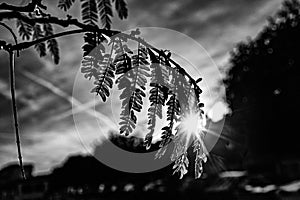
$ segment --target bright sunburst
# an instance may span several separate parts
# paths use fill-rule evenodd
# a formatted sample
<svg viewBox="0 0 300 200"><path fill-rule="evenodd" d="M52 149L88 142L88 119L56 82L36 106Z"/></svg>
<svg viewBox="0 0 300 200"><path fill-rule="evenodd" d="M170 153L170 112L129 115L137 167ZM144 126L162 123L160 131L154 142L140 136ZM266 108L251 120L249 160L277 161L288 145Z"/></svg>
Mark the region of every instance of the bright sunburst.
<svg viewBox="0 0 300 200"><path fill-rule="evenodd" d="M191 142L196 139L200 141L203 140L203 137L201 137L205 128L205 119L203 119L199 112L197 112L191 111L190 113L186 113L182 118L179 125L175 128L178 130L178 134L181 140L183 140L186 147L188 147Z"/></svg>

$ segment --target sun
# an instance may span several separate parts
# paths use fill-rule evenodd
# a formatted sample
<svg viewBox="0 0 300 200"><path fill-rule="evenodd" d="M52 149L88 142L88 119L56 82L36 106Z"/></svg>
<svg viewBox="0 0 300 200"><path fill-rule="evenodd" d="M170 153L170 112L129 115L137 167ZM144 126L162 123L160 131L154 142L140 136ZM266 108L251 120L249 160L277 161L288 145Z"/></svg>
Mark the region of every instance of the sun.
<svg viewBox="0 0 300 200"><path fill-rule="evenodd" d="M179 136L184 142L186 146L186 147L194 141L195 139L200 141L203 140L203 132L205 129L205 124L206 120L202 117L200 112L190 111L192 112L186 113L184 114L180 122L176 128L177 130L177 134L179 134Z"/></svg>

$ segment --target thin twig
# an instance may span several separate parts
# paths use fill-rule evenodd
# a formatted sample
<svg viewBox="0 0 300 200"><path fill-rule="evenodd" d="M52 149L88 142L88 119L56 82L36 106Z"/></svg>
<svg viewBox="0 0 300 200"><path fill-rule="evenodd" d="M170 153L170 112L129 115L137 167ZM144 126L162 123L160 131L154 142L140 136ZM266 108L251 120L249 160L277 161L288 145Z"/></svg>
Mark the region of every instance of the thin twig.
<svg viewBox="0 0 300 200"><path fill-rule="evenodd" d="M19 133L18 122L17 107L15 93L15 72L14 68L15 64L14 59L14 52L11 48L11 44L4 46L4 49L9 53L10 69L10 87L12 102L12 106L14 122L15 127L16 141L18 153L18 157L20 166L21 174L24 180L26 179L26 177L22 160L21 146L20 143L20 135ZM17 38L16 36L10 27L5 24L1 22L0 21L0 25L1 25L7 29L12 35L14 39L16 44L14 45L18 45ZM19 50L17 50L17 54L19 57ZM1 48L3 48L2 45Z"/></svg>
<svg viewBox="0 0 300 200"><path fill-rule="evenodd" d="M10 65L10 88L12 100L12 106L14 122L15 132L16 136L16 140L18 155L19 162L23 179L25 180L26 178L25 172L22 159L21 146L20 141L20 137L18 124L18 120L17 107L15 93L15 73L14 64L15 66L14 57L14 53L13 51L9 51Z"/></svg>

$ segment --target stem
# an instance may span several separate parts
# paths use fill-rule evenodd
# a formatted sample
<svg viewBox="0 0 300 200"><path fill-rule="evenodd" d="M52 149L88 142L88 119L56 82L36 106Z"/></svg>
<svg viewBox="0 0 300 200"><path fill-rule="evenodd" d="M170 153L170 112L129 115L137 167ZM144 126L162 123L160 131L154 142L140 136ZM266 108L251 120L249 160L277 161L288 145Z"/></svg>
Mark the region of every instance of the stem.
<svg viewBox="0 0 300 200"><path fill-rule="evenodd" d="M9 51L10 65L10 88L12 100L12 106L14 122L14 125L16 137L16 142L17 146L18 156L20 167L21 173L24 180L26 179L26 177L22 159L21 146L20 141L20 137L18 123L17 107L15 93L15 71L14 67L15 67L14 57L14 53L13 51Z"/></svg>

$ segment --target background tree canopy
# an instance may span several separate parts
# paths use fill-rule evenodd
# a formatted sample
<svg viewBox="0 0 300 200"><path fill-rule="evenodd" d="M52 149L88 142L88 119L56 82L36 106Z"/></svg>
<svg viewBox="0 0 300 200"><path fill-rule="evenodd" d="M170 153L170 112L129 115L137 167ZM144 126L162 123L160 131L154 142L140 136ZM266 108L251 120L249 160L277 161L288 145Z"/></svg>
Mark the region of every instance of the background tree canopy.
<svg viewBox="0 0 300 200"><path fill-rule="evenodd" d="M230 64L231 66L224 81L227 87L227 101L232 111L232 113L229 119L231 126L235 127L238 132L246 135L249 147L249 155L253 158L270 158L277 160L299 157L300 153L299 136L298 128L300 108L299 109L300 95L299 85L300 81L300 68L299 70L300 59L299 55L300 49L300 3L296 0L284 1L282 8L278 11L274 17L270 17L267 24L256 38L239 43L231 52Z"/></svg>

